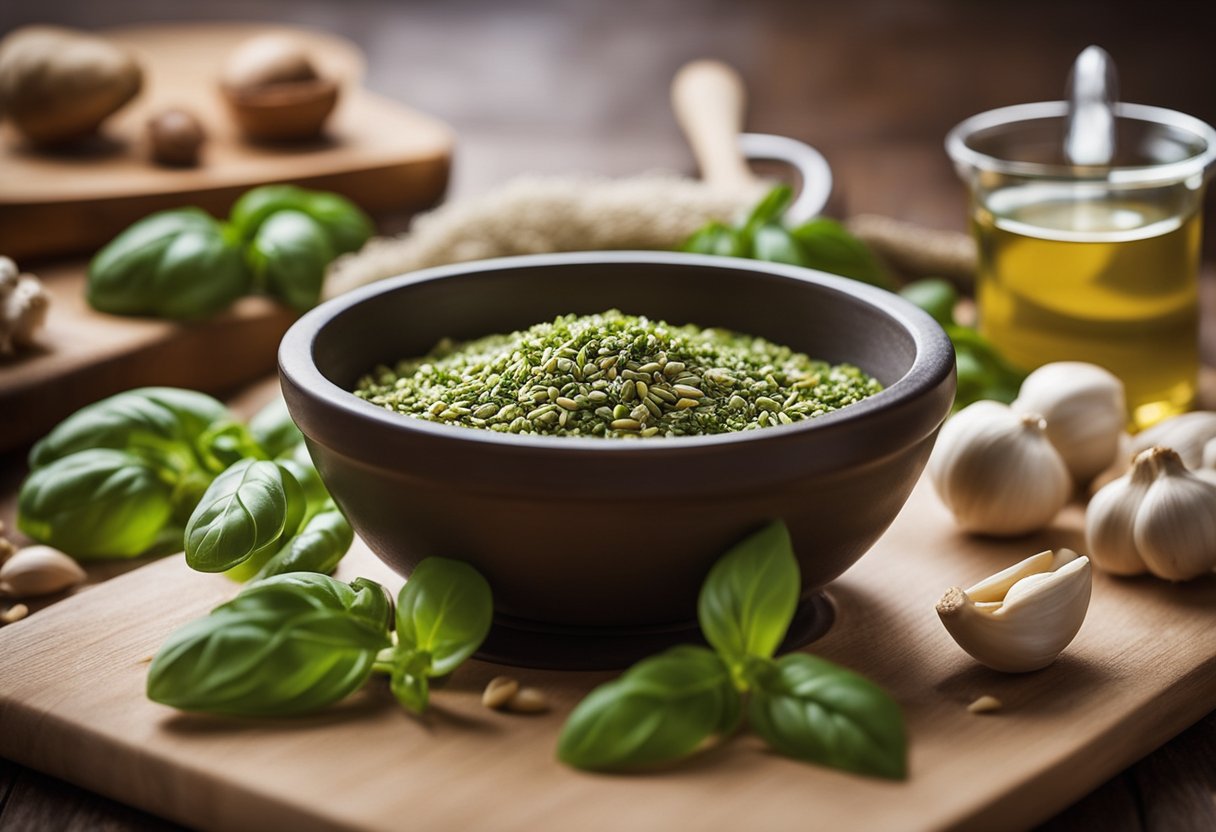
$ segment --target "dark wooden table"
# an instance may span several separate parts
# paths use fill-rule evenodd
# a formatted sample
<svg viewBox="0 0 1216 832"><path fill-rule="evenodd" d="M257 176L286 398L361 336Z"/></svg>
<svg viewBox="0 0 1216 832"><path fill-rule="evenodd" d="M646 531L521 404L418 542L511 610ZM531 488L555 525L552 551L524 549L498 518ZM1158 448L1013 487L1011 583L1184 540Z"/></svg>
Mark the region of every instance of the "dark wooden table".
<svg viewBox="0 0 1216 832"><path fill-rule="evenodd" d="M662 168L691 171L691 161L668 109L667 85L676 68L689 59L711 55L734 64L747 79L751 100L749 129L792 135L822 149L835 169L839 210L877 212L938 227L964 226L964 195L940 147L948 127L974 112L1006 104L1059 98L1072 57L1089 43L1101 43L1119 62L1123 99L1175 108L1216 123L1211 42L1216 16L1214 4L1010 0L802 0L615 0L429 0L423 3L374 0L212 0L207 4L169 4L132 0L42 0L0 5L0 33L35 20L92 28L165 19L261 19L313 26L348 36L368 51L368 86L449 120L460 133L453 196L476 194L518 173L585 171L621 175ZM1047 823L1042 829L1149 830L1216 830L1216 718L1215 713ZM0 759L0 830L152 830L170 824ZM13 488L20 470L12 459L0 461L0 487ZM1210 309L1205 315L1205 360L1216 364ZM1216 235L1208 234L1206 252L1216 251Z"/></svg>

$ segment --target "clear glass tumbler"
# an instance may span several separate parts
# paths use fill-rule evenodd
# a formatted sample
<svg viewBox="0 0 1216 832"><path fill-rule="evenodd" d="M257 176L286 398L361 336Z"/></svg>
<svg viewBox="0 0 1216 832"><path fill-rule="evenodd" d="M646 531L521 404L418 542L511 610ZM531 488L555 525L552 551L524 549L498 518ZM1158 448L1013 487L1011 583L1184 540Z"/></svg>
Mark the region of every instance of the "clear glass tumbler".
<svg viewBox="0 0 1216 832"><path fill-rule="evenodd" d="M1051 361L1078 360L1102 365L1121 378L1126 387L1130 426L1136 430L1192 407L1198 383L1198 271L1201 243L1202 199L1216 153L1216 131L1203 121L1174 111L1136 104L1115 104L1117 153L1110 166L1077 166L1066 161L1063 148L1068 104L1061 101L1018 105L977 114L958 125L947 135L946 148L971 193L971 223L978 246L977 300L980 329L1012 364L1028 371Z"/></svg>

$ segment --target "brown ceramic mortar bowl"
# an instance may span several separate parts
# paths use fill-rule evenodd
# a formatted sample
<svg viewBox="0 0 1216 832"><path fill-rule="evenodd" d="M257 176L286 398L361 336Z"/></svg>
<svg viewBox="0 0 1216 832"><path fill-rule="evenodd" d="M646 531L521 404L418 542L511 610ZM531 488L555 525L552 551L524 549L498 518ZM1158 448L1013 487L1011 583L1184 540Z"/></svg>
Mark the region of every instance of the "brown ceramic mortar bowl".
<svg viewBox="0 0 1216 832"><path fill-rule="evenodd" d="M731 545L767 521L781 517L791 530L807 600L856 561L892 522L912 490L951 404L955 388L953 348L932 318L890 292L806 269L739 259L658 252L594 252L508 258L427 270L380 282L324 303L301 318L283 338L279 356L283 392L326 485L361 537L380 558L405 575L425 556L466 559L484 574L495 591L496 627L483 653L502 660L541 666L613 666L694 634L697 591L712 563ZM562 314L600 312L611 308L679 324L723 327L767 338L827 361L854 363L884 384L884 392L814 420L734 434L633 440L521 436L429 423L379 408L349 393L370 368L428 352L442 336L465 339L521 329ZM803 640L824 628L823 606L805 605L795 637Z"/></svg>

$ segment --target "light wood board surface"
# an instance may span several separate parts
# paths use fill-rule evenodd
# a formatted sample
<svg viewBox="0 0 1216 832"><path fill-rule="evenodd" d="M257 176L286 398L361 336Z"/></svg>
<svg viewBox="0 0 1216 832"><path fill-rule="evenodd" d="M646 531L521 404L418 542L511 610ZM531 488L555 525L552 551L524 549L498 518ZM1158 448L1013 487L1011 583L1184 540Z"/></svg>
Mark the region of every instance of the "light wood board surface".
<svg viewBox="0 0 1216 832"><path fill-rule="evenodd" d="M264 297L246 297L210 319L193 323L110 315L94 311L85 300L85 264L79 262L48 268L39 274L52 298L46 329L39 335L39 347L0 360L0 451L12 449L37 439L77 409L121 390L148 385L167 385L194 388L219 395L275 371L278 341L296 317L289 308Z"/></svg>
<svg viewBox="0 0 1216 832"><path fill-rule="evenodd" d="M1078 508L1069 508L1054 528L1031 539L1012 542L978 541L956 533L945 511L923 482L887 536L830 590L839 610L835 627L813 650L867 674L892 691L905 708L911 737L910 778L905 784L876 781L793 762L766 752L753 737L738 737L672 769L641 776L600 776L571 771L554 761L555 738L569 709L589 688L612 674L507 670L548 693L554 710L535 718L489 712L478 704L481 687L504 668L473 661L433 695L434 710L425 721L410 717L395 704L382 681L322 715L273 723L183 715L143 699L146 662L171 630L234 593L225 578L191 573L177 556L108 581L0 630L0 755L191 826L206 829L489 829L665 830L675 828L806 828L863 830L1020 829L1045 819L1201 717L1216 705L1216 577L1174 587L1148 579L1116 580L1097 575L1090 614L1076 641L1055 665L1037 673L1009 677L977 667L946 635L931 608L947 585L966 585L1045 546L1081 547ZM342 572L386 579L386 570L357 544ZM969 715L966 704L987 693L1006 704L999 714Z"/></svg>
<svg viewBox="0 0 1216 832"><path fill-rule="evenodd" d="M92 252L130 224L154 211L194 204L219 215L244 191L259 184L284 181L343 193L372 213L417 211L435 204L447 186L454 136L444 123L360 88L364 62L356 46L339 37L308 30L273 25L200 23L127 27L101 33L132 50L144 68L144 87L138 98L104 124L101 136L71 150L49 152L28 146L9 125L0 125L0 252L17 259ZM216 83L226 56L244 39L269 31L293 33L308 45L321 75L342 80L339 102L322 137L301 143L253 145L240 137ZM200 166L176 170L151 163L146 142L146 121L151 114L175 105L194 111L209 134Z"/></svg>

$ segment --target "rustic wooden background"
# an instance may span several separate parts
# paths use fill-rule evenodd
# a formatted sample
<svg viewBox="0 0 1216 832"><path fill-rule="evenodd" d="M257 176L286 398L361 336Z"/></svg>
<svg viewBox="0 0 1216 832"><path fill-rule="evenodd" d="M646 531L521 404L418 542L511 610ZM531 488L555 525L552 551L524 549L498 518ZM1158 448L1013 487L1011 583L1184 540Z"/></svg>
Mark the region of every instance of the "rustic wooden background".
<svg viewBox="0 0 1216 832"><path fill-rule="evenodd" d="M835 169L840 210L877 212L940 227L964 227L964 195L940 147L945 131L968 114L997 106L1060 97L1071 60L1084 46L1096 42L1110 51L1120 67L1123 99L1175 108L1216 123L1216 68L1212 55L1216 5L1210 2L1123 2L1119 0L758 0L425 0L210 0L206 4L155 0L13 0L0 4L0 34L28 22L52 22L89 28L162 20L237 19L288 22L343 34L367 50L369 87L450 121L460 134L452 196L476 194L520 172L593 172L618 175L658 169L691 170L691 161L668 109L667 84L680 64L695 57L714 56L736 65L749 84L749 129L793 135L822 149ZM1216 717L1215 713L1045 825L1046 830L1216 830ZM122 831L172 828L163 822L0 759L0 832L33 829ZM19 458L0 459L0 488L10 490L20 475ZM1207 363L1216 363L1211 337L1205 339ZM1216 252L1216 235L1208 234L1206 252Z"/></svg>

